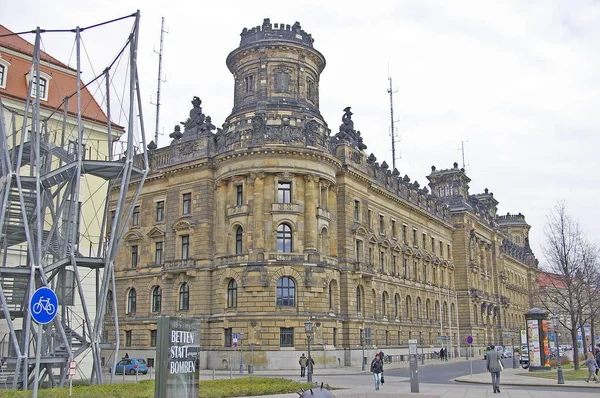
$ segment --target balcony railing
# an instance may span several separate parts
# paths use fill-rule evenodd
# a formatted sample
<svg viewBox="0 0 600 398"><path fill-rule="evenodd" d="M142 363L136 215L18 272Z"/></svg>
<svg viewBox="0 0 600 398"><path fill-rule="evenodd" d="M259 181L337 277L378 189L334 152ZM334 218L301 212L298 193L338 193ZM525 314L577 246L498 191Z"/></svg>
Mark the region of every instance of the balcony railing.
<svg viewBox="0 0 600 398"><path fill-rule="evenodd" d="M194 259L179 259L177 260L165 261L164 266L166 270L178 269L195 268L196 264L196 260Z"/></svg>
<svg viewBox="0 0 600 398"><path fill-rule="evenodd" d="M241 206L236 206L228 207L227 210L227 217L229 217L241 215L247 215L249 212L249 206L247 205L239 205Z"/></svg>
<svg viewBox="0 0 600 398"><path fill-rule="evenodd" d="M300 214L301 210L300 206L299 204L287 203L272 203L272 212L276 213L277 212L295 213Z"/></svg>

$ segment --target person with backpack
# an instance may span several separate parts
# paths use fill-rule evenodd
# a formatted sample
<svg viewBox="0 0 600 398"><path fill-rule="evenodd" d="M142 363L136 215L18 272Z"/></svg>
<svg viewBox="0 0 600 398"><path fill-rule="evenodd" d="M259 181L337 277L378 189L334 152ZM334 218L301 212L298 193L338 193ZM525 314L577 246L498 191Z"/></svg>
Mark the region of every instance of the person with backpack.
<svg viewBox="0 0 600 398"><path fill-rule="evenodd" d="M375 390L379 390L379 389L381 382L383 371L383 361L380 357L380 353L377 353L371 364L371 366L370 371L373 373L374 377Z"/></svg>

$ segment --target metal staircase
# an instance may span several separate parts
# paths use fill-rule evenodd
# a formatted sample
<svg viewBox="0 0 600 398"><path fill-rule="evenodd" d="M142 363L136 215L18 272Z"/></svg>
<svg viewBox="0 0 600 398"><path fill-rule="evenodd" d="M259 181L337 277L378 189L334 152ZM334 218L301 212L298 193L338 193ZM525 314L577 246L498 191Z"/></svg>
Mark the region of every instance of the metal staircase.
<svg viewBox="0 0 600 398"><path fill-rule="evenodd" d="M102 383L100 350L107 294L114 277L113 268L116 254L147 173L148 165L138 86L136 53L139 12L130 16L136 19L130 39L129 79L131 84L128 125L117 132L111 127L109 107L105 129L95 128L94 142L103 142L109 155L102 159L86 159L84 127L81 118L81 79L77 70L77 92L70 95L78 98L78 116L73 117L64 112L62 132L55 132L53 140L44 132L38 97L32 96L31 84L24 109L5 108L0 97L0 388L33 388L35 397L40 384L64 385L70 361L90 352L93 359L92 381ZM31 296L40 286L55 290L59 299L55 318L46 325L33 322L29 309ZM88 311L83 274L97 275L100 295L92 294L96 313ZM40 38L42 31L37 29L32 64L32 75L40 74ZM105 188L101 191L95 190L89 201L82 201L81 187L85 179ZM108 223L108 205L111 186L117 193L117 209L114 221ZM112 144L118 135L127 145L125 160L112 154ZM125 197L131 184L139 184L134 199ZM76 28L77 55L80 59L80 31ZM83 218L91 213L95 224ZM140 142L134 152L133 143L139 138ZM95 230L90 233L88 225L94 225ZM108 82L108 68L103 71ZM86 269L98 269L96 274ZM7 113L14 117L5 119ZM102 204L99 208L94 201Z"/></svg>

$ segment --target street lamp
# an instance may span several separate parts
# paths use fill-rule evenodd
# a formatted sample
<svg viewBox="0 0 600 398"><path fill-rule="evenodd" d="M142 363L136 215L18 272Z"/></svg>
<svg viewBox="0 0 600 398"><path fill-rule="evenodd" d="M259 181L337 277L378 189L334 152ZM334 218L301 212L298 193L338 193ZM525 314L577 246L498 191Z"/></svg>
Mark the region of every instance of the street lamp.
<svg viewBox="0 0 600 398"><path fill-rule="evenodd" d="M557 355L558 365L557 374L558 380L557 384L564 384L563 372L560 358L559 339L559 335L558 331L559 325L559 317L556 315L552 315L551 318L552 325L555 332L555 336L557 351Z"/></svg>
<svg viewBox="0 0 600 398"><path fill-rule="evenodd" d="M312 383L312 362L310 350L310 345L312 333L312 323L310 319L310 318L304 323L305 325L305 332L307 336L308 348L308 362L307 367L308 365L307 381L311 383Z"/></svg>
<svg viewBox="0 0 600 398"><path fill-rule="evenodd" d="M423 343L424 333L422 332L420 332L420 336L421 352L421 364L424 365L424 350Z"/></svg>

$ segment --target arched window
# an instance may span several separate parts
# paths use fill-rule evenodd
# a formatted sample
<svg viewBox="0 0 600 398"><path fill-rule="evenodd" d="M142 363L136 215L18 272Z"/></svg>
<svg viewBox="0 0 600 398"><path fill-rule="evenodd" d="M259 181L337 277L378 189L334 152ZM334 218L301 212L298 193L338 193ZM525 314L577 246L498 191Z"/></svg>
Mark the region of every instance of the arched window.
<svg viewBox="0 0 600 398"><path fill-rule="evenodd" d="M444 302L443 305L443 323L447 324L448 322L448 306L446 302Z"/></svg>
<svg viewBox="0 0 600 398"><path fill-rule="evenodd" d="M235 252L237 254L241 254L243 246L242 247L243 232L243 228L240 226L238 226L236 230L236 238L235 243L236 241Z"/></svg>
<svg viewBox="0 0 600 398"><path fill-rule="evenodd" d="M130 314L134 314L136 311L136 292L133 288L129 290L128 296L128 300L127 313Z"/></svg>
<svg viewBox="0 0 600 398"><path fill-rule="evenodd" d="M430 299L427 299L426 302L426 310L425 319L429 320L431 315L431 307L430 309L431 304Z"/></svg>
<svg viewBox="0 0 600 398"><path fill-rule="evenodd" d="M329 255L329 241L328 232L326 228L322 228L321 233L320 252L324 255Z"/></svg>
<svg viewBox="0 0 600 398"><path fill-rule="evenodd" d="M283 277L278 280L277 285L277 307L295 307L295 283L291 278L287 277Z"/></svg>
<svg viewBox="0 0 600 398"><path fill-rule="evenodd" d="M237 284L235 280L231 279L228 284L227 295L227 307L230 308L236 308L237 306Z"/></svg>
<svg viewBox="0 0 600 398"><path fill-rule="evenodd" d="M411 309L411 305L412 305L410 296L407 295L406 298L405 315L408 320L411 320L412 316Z"/></svg>
<svg viewBox="0 0 600 398"><path fill-rule="evenodd" d="M180 287L179 292L179 310L189 310L189 286L187 283L183 283Z"/></svg>
<svg viewBox="0 0 600 398"><path fill-rule="evenodd" d="M382 317L386 317L387 316L386 299L386 295L385 291L382 295L381 312Z"/></svg>
<svg viewBox="0 0 600 398"><path fill-rule="evenodd" d="M292 244L292 231L290 226L286 223L283 223L278 226L277 233L277 251L285 253L291 253L293 249Z"/></svg>
<svg viewBox="0 0 600 398"><path fill-rule="evenodd" d="M474 305L473 308L474 324L477 325L478 323L477 315L478 309L477 305Z"/></svg>
<svg viewBox="0 0 600 398"><path fill-rule="evenodd" d="M362 306L361 303L362 298L361 295L361 291L360 287L357 287L356 292L356 309L359 314L361 311Z"/></svg>
<svg viewBox="0 0 600 398"><path fill-rule="evenodd" d="M456 313L455 310L455 305L453 302L450 307L450 313L449 315L450 319L455 319L452 317L454 317ZM455 322L457 321L453 320L452 324L457 323Z"/></svg>
<svg viewBox="0 0 600 398"><path fill-rule="evenodd" d="M421 307L421 298L419 297L417 297L416 304L416 319L420 319Z"/></svg>
<svg viewBox="0 0 600 398"><path fill-rule="evenodd" d="M152 292L152 304L151 308L152 312L161 312L161 308L162 290L160 286L155 286Z"/></svg>
<svg viewBox="0 0 600 398"><path fill-rule="evenodd" d="M399 298L397 294L396 294L394 298L394 314L395 318L398 318L399 316Z"/></svg>
<svg viewBox="0 0 600 398"><path fill-rule="evenodd" d="M439 320L440 312L440 305L439 301L436 300L435 302L434 313L434 320Z"/></svg>
<svg viewBox="0 0 600 398"><path fill-rule="evenodd" d="M329 310L332 311L333 309L333 302L334 304L333 295L333 290L331 282L329 284L328 295L329 293Z"/></svg>
<svg viewBox="0 0 600 398"><path fill-rule="evenodd" d="M107 294L106 309L106 313L112 313L113 309L113 297L112 290L109 290Z"/></svg>

